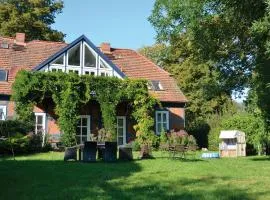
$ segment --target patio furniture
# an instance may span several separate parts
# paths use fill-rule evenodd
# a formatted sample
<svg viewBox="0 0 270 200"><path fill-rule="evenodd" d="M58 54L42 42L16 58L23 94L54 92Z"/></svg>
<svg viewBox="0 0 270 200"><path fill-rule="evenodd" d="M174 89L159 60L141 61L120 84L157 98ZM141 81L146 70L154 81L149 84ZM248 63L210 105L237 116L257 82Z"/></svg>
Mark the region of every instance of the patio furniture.
<svg viewBox="0 0 270 200"><path fill-rule="evenodd" d="M119 160L133 160L132 148L130 147L119 147Z"/></svg>
<svg viewBox="0 0 270 200"><path fill-rule="evenodd" d="M64 159L64 161L73 160L77 161L77 147L75 146L71 147L67 147L65 150Z"/></svg>
<svg viewBox="0 0 270 200"><path fill-rule="evenodd" d="M179 154L181 155L181 158L185 158L185 154L187 150L187 147L184 145L171 145L170 144L169 149L170 157L171 155L174 159L178 153Z"/></svg>
<svg viewBox="0 0 270 200"><path fill-rule="evenodd" d="M97 142L92 142L92 141L90 142L86 142L84 143L83 154L83 161L86 162L95 162L96 160L97 144Z"/></svg>
<svg viewBox="0 0 270 200"><path fill-rule="evenodd" d="M105 162L113 162L117 160L117 142L105 142L105 148L103 158Z"/></svg>

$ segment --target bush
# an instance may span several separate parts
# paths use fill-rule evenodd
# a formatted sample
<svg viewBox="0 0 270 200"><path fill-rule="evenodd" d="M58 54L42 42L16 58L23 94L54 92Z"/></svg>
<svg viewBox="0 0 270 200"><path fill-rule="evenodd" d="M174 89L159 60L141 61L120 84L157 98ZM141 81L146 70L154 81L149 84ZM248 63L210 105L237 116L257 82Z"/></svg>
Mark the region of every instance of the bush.
<svg viewBox="0 0 270 200"><path fill-rule="evenodd" d="M44 146L42 148L42 135L28 134L30 135L16 134L15 135L9 138L2 138L0 141L0 152L4 154L11 154L12 152L11 147L13 147L14 153L17 154L23 154L30 153L41 152L51 150L49 143L45 142Z"/></svg>
<svg viewBox="0 0 270 200"><path fill-rule="evenodd" d="M139 142L136 140L135 140L131 142L132 150L135 151L140 151L141 150Z"/></svg>
<svg viewBox="0 0 270 200"><path fill-rule="evenodd" d="M33 124L28 123L17 120L7 120L5 121L0 121L0 136L8 137L8 133L11 136L13 136L19 133L23 135L27 135L29 132L33 131Z"/></svg>

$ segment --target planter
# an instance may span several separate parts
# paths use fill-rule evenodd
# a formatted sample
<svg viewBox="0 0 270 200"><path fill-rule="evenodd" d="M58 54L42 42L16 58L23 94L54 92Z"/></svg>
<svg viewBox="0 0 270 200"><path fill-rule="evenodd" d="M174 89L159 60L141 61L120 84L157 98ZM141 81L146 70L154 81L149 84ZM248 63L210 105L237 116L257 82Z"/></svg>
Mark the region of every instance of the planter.
<svg viewBox="0 0 270 200"><path fill-rule="evenodd" d="M117 142L105 142L105 146L103 158L105 162L113 162L117 160Z"/></svg>
<svg viewBox="0 0 270 200"><path fill-rule="evenodd" d="M64 160L64 161L73 160L77 161L77 148L75 147L68 147L65 149Z"/></svg>
<svg viewBox="0 0 270 200"><path fill-rule="evenodd" d="M119 147L119 159L122 160L133 160L132 148L130 147Z"/></svg>
<svg viewBox="0 0 270 200"><path fill-rule="evenodd" d="M152 159L153 158L151 150L151 146L147 145L143 145L142 147L141 145L140 158L141 159Z"/></svg>
<svg viewBox="0 0 270 200"><path fill-rule="evenodd" d="M97 142L86 142L84 143L83 156L83 162L95 162L96 160L97 144Z"/></svg>

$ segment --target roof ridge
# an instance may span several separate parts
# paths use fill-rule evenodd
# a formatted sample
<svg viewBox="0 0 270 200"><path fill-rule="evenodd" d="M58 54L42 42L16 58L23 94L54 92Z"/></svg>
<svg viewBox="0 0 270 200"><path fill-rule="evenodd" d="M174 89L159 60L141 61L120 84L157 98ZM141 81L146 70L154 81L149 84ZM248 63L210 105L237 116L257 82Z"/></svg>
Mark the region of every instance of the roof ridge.
<svg viewBox="0 0 270 200"><path fill-rule="evenodd" d="M53 41L39 40L32 40L26 43L56 43L63 44L67 44L69 43L57 41Z"/></svg>

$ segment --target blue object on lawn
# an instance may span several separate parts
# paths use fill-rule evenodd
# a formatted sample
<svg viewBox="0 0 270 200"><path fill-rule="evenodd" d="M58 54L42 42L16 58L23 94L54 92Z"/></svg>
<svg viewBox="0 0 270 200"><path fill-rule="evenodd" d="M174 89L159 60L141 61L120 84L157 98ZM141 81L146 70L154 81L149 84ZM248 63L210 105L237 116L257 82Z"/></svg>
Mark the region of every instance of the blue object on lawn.
<svg viewBox="0 0 270 200"><path fill-rule="evenodd" d="M212 152L214 153L202 153L202 156L200 157L205 158L219 158L219 156L220 158L219 153L218 153Z"/></svg>

